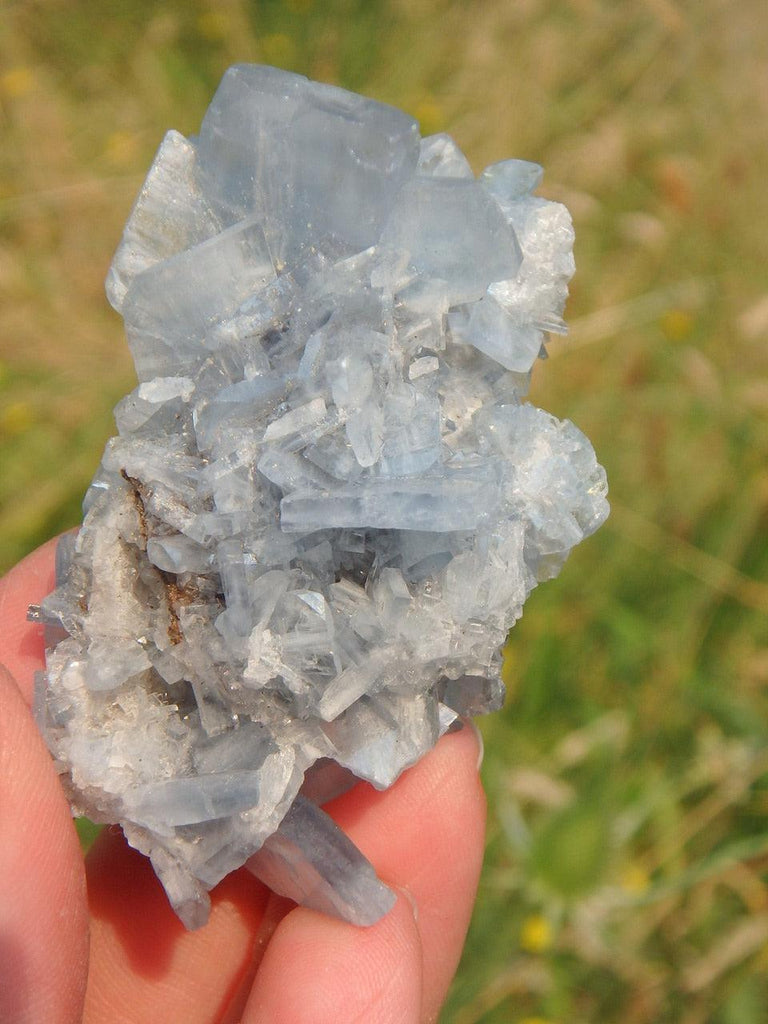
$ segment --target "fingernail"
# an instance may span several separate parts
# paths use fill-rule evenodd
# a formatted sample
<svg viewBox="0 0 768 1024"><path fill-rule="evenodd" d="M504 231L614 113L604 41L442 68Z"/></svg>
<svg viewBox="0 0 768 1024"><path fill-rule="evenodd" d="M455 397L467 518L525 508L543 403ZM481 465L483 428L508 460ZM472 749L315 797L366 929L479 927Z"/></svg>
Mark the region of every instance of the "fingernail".
<svg viewBox="0 0 768 1024"><path fill-rule="evenodd" d="M388 883L390 888L394 891L399 893L404 896L411 908L414 920L417 922L419 917L418 905L414 896L406 886L400 886L392 883Z"/></svg>
<svg viewBox="0 0 768 1024"><path fill-rule="evenodd" d="M476 739L478 749L477 762L477 771L480 771L484 758L484 743L483 736L473 718L464 718L463 721L473 733Z"/></svg>

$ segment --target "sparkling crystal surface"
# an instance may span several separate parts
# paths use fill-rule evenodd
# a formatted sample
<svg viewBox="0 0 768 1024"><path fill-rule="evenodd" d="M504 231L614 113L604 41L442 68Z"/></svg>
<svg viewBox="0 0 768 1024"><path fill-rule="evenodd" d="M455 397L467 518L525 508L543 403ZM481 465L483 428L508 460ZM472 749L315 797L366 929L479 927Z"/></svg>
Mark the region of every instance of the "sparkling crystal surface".
<svg viewBox="0 0 768 1024"><path fill-rule="evenodd" d="M542 169L524 160L503 160L476 178L454 140L443 134L421 139L415 121L391 107L272 68L241 65L228 70L194 141L169 131L138 196L107 279L108 299L123 316L140 384L116 407L117 430L85 499L83 528L60 546L56 589L32 615L48 627L47 673L38 690L37 716L76 812L102 822L120 822L130 843L150 857L174 907L188 928L206 922L209 889L244 863L277 891L361 925L373 922L391 906L393 896L320 806L361 778L383 789L429 750L459 716L480 714L501 706L500 648L534 586L558 573L571 548L598 527L608 513L605 477L584 434L524 401L532 367L551 332L564 332L562 315L573 267L571 222L565 207L533 195Z"/></svg>

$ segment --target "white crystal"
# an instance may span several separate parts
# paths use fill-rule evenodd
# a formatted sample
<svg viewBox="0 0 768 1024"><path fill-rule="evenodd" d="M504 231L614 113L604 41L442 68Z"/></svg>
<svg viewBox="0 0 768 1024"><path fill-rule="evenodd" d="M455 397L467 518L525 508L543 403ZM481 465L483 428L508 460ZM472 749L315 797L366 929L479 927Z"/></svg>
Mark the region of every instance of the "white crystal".
<svg viewBox="0 0 768 1024"><path fill-rule="evenodd" d="M272 68L236 65L225 76L194 143L173 132L166 135L129 219L108 278L109 299L122 312L140 383L115 410L118 427L85 500L83 529L58 547L56 590L29 614L46 627L47 679L35 695L38 718L76 812L121 825L129 842L150 857L176 911L189 928L206 923L210 888L243 863L277 891L361 925L388 911L395 897L317 805L363 778L382 789L427 752L458 717L498 709L503 699L499 650L533 586L558 572L572 546L596 529L608 513L605 477L587 440L574 426L523 403L531 368L549 331L565 331L562 315L572 266L572 225L565 207L531 195L542 169L524 160L495 163L476 180L457 144L446 134L420 140L414 120L390 107Z"/></svg>
<svg viewBox="0 0 768 1024"><path fill-rule="evenodd" d="M473 174L468 161L454 140L444 132L421 139L418 163L418 172L424 175L439 177L462 178L472 178Z"/></svg>
<svg viewBox="0 0 768 1024"><path fill-rule="evenodd" d="M220 225L202 194L197 183L195 145L172 129L166 134L133 208L107 278L106 287L108 298L117 311L121 311L125 295L134 277L155 264L204 241L220 231Z"/></svg>

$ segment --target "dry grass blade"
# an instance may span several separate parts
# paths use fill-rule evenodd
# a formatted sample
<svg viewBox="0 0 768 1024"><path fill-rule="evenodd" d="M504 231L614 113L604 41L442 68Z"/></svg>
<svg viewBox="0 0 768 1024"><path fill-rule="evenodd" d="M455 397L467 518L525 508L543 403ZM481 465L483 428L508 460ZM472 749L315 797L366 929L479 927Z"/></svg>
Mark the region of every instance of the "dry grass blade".
<svg viewBox="0 0 768 1024"><path fill-rule="evenodd" d="M698 960L685 971L683 982L685 988L692 993L698 992L710 986L723 974L760 950L768 940L768 914L761 914L741 921L717 942L708 952L706 956Z"/></svg>

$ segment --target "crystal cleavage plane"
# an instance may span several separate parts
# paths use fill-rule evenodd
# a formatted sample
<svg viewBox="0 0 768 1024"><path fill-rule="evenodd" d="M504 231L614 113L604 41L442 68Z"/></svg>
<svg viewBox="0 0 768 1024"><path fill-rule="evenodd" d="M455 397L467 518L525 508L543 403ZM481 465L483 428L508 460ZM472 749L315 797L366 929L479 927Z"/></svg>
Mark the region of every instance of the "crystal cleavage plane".
<svg viewBox="0 0 768 1024"><path fill-rule="evenodd" d="M571 220L564 206L533 195L542 169L524 160L502 160L475 177L455 141L443 134L420 138L416 121L392 107L275 68L237 64L226 73L195 139L167 133L130 215L107 280L108 298L122 316L140 384L115 409L117 428L85 499L83 528L59 544L56 589L29 616L47 627L47 671L39 680L35 712L76 814L121 825L129 843L149 856L174 908L188 929L208 920L210 888L243 863L278 893L363 926L380 918L395 897L321 807L360 778L386 789L461 717L498 709L503 701L499 651L530 590L559 571L571 548L600 525L608 513L605 475L581 431L522 401L548 332L565 332L562 315L573 265Z"/></svg>

